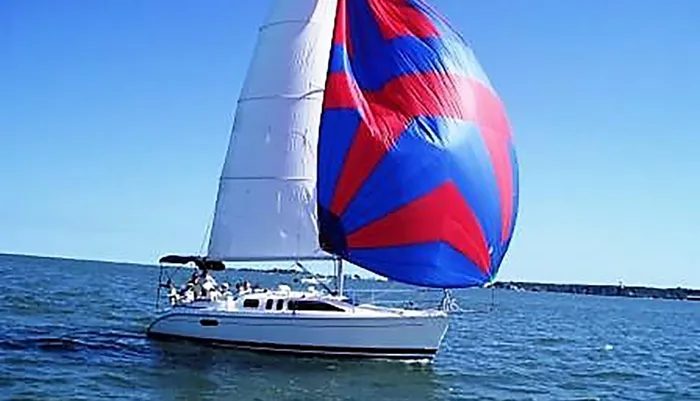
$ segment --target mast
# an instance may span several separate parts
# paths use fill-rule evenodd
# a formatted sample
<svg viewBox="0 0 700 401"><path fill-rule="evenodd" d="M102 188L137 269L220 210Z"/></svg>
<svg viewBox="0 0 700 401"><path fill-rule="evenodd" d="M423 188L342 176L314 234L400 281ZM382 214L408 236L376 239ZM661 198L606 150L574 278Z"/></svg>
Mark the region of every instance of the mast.
<svg viewBox="0 0 700 401"><path fill-rule="evenodd" d="M343 258L336 258L335 261L336 288L338 297L343 295L344 287L343 261Z"/></svg>

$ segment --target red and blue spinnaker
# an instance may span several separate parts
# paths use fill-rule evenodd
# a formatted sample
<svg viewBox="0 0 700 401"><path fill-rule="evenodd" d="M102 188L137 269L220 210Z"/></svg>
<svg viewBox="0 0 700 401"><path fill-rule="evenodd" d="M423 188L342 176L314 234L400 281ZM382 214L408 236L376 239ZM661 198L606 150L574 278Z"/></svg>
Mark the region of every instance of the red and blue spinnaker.
<svg viewBox="0 0 700 401"><path fill-rule="evenodd" d="M319 140L318 183L320 241L324 250L372 272L396 281L427 287L454 288L484 285L494 279L512 239L518 208L518 168L510 126L503 105L468 45L443 17L421 0L339 0L325 93Z"/></svg>

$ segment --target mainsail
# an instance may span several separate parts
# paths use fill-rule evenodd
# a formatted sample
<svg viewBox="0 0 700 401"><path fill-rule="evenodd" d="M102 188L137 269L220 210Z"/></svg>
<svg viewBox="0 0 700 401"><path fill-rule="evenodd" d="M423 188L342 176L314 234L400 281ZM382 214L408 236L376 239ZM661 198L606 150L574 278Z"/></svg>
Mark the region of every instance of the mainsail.
<svg viewBox="0 0 700 401"><path fill-rule="evenodd" d="M448 288L482 285L494 278L510 243L516 219L518 196L518 170L509 124L502 104L471 50L445 19L420 0L339 0L320 133L318 178L320 237L324 249L366 269L393 280L422 286Z"/></svg>
<svg viewBox="0 0 700 401"><path fill-rule="evenodd" d="M316 259L332 258L319 247L316 211L317 143L336 9L336 0L276 0L266 22L260 29L255 49L237 106L229 146L220 180L208 251L209 258L227 261Z"/></svg>
<svg viewBox="0 0 700 401"><path fill-rule="evenodd" d="M340 258L392 280L427 287L453 288L482 285L494 279L512 239L518 208L518 168L510 127L501 101L469 47L449 23L422 0L277 0L268 21L262 28L237 110L229 147L221 177L209 247L209 257L223 261Z"/></svg>

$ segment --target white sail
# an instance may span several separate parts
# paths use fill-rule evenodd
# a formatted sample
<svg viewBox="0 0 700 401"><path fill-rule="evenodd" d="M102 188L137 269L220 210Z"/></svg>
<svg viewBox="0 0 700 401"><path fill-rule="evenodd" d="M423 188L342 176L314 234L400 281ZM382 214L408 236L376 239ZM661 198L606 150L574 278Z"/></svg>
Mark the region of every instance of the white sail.
<svg viewBox="0 0 700 401"><path fill-rule="evenodd" d="M222 171L209 243L208 257L225 261L331 258L320 249L317 236L316 207L317 148L320 120L336 10L336 0L276 0L266 22L260 29L255 50L237 107L228 150Z"/></svg>

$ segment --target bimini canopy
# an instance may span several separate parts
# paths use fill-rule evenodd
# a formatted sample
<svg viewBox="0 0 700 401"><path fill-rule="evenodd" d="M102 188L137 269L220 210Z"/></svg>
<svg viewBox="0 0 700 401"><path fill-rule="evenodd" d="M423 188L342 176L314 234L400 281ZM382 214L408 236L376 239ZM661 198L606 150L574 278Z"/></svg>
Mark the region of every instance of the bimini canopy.
<svg viewBox="0 0 700 401"><path fill-rule="evenodd" d="M195 264L198 268L202 270L221 271L225 269L225 265L220 261L212 260L208 260L205 258L197 256L188 256L172 255L168 255L163 257L159 260L160 263L179 264L185 265L186 264L191 263Z"/></svg>

